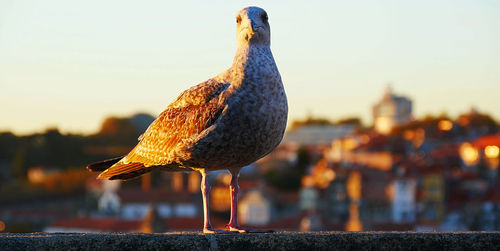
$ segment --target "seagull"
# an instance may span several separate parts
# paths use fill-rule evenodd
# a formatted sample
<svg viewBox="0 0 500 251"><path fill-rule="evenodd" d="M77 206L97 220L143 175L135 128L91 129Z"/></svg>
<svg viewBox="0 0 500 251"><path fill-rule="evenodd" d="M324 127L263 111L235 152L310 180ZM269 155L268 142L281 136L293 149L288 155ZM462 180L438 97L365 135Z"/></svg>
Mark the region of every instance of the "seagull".
<svg viewBox="0 0 500 251"><path fill-rule="evenodd" d="M280 75L270 48L270 27L266 11L258 7L246 7L236 14L236 37L237 47L232 66L220 74L184 91L156 118L139 138L139 142L127 155L87 165L89 171L101 171L98 179L126 180L138 177L153 170L172 171L196 171L201 173L201 190L203 198L204 225L203 233L258 232L254 230L244 229L238 224L237 214L239 186L238 177L241 169L270 153L281 141L286 127L288 112L287 99ZM231 201L231 214L228 226L229 230L214 229L210 224L209 205L210 185L207 178L208 171L227 170L231 173L230 189Z"/></svg>

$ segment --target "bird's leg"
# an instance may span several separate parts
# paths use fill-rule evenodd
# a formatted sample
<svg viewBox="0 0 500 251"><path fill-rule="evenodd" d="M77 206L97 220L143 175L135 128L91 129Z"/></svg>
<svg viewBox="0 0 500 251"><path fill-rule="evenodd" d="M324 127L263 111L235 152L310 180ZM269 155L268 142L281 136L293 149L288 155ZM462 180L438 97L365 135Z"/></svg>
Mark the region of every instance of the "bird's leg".
<svg viewBox="0 0 500 251"><path fill-rule="evenodd" d="M209 203L209 196L211 188L210 189L210 184L208 183L207 174L205 170L201 170L200 172L202 176L201 185L201 190L203 198L204 223L203 232L206 233L228 233L231 231L220 230L212 228L211 224L210 224Z"/></svg>
<svg viewBox="0 0 500 251"><path fill-rule="evenodd" d="M229 227L230 231L244 233L265 233L272 232L274 231L268 230L256 230L244 229L239 226L237 216L238 218L238 198L239 186L238 184L239 172L240 171L236 172L231 171L231 175L232 175L230 186L231 204L231 216L229 224L227 226Z"/></svg>
<svg viewBox="0 0 500 251"><path fill-rule="evenodd" d="M231 180L230 185L231 207L231 215L230 220L228 226L231 231L239 231L240 229L237 218L238 216L238 195L239 189L238 180L239 172L237 173L231 172Z"/></svg>

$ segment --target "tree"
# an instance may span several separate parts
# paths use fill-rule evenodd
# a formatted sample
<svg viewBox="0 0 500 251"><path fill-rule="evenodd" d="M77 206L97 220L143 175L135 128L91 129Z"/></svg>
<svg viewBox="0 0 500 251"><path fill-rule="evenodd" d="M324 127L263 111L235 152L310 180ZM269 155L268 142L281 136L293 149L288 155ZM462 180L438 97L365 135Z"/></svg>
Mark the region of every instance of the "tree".
<svg viewBox="0 0 500 251"><path fill-rule="evenodd" d="M297 152L297 161L292 165L288 165L284 167L280 168L272 168L267 171L264 176L267 182L272 186L276 188L281 190L296 191L301 188L301 184L302 178L305 174L308 168L311 164L311 157L309 153L305 147L300 147Z"/></svg>
<svg viewBox="0 0 500 251"><path fill-rule="evenodd" d="M356 117L350 117L342 119L341 119L337 121L337 124L342 125L346 125L344 124L350 125L348 124L353 125L359 127L363 126L362 125L362 122L360 118Z"/></svg>
<svg viewBox="0 0 500 251"><path fill-rule="evenodd" d="M315 125L324 126L333 125L333 123L329 120L325 118L315 118L309 117L305 120L297 120L293 122L291 128L294 129L304 126L311 125Z"/></svg>

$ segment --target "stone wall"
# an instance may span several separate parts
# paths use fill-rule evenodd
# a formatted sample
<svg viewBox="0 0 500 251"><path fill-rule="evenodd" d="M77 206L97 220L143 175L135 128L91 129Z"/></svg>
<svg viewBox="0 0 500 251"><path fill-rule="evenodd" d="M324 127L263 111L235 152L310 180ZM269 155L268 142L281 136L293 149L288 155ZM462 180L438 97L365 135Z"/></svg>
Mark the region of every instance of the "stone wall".
<svg viewBox="0 0 500 251"><path fill-rule="evenodd" d="M411 232L327 232L307 233L285 232L266 234L227 234L209 235L193 232L186 233L147 234L113 233L91 233L87 234L73 233L62 233L0 234L0 250L135 250L240 250L351 250L485 250L500 250L500 232L423 232L419 233Z"/></svg>

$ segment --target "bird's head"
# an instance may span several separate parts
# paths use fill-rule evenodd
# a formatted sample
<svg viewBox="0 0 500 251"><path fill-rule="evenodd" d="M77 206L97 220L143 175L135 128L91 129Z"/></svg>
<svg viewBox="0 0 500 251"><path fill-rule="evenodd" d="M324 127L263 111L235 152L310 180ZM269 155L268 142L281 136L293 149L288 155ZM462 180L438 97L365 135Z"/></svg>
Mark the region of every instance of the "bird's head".
<svg viewBox="0 0 500 251"><path fill-rule="evenodd" d="M251 6L253 7L247 7L239 11L236 16L236 21L237 25L236 30L237 45L240 46L244 45L255 44L270 45L270 26L268 22L268 16L265 10L261 8Z"/></svg>

